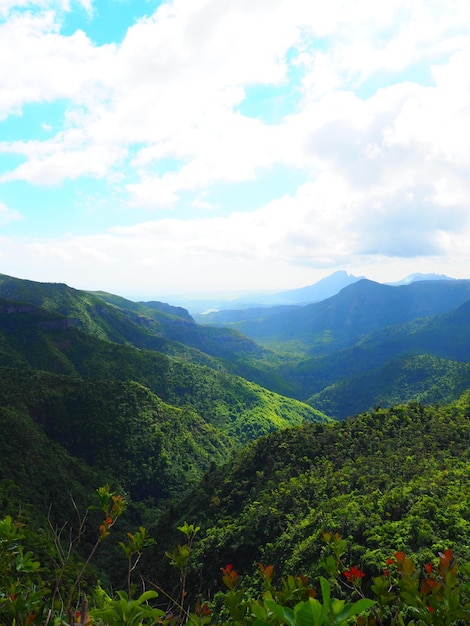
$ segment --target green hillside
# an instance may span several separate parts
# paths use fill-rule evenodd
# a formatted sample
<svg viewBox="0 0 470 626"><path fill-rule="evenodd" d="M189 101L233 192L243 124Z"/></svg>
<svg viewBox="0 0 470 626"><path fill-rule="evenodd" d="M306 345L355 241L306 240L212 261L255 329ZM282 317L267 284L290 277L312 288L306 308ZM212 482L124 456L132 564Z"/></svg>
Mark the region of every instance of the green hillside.
<svg viewBox="0 0 470 626"><path fill-rule="evenodd" d="M350 544L344 561L356 564L369 573L379 570L387 558L397 550L403 550L425 563L439 551L451 547L459 557L468 559L470 555L470 395L466 394L456 403L443 407L427 407L416 403L367 413L334 425L309 425L277 432L258 440L245 449L231 462L209 473L197 491L179 505L175 505L155 530L162 543L172 543L175 538L165 529L183 519L195 520L203 528L194 559L195 569L204 571L204 583L209 588L218 586L220 565L231 562L239 572L250 575L256 571L258 562L274 565L279 574L297 572L315 577L322 572L319 563L323 548L322 531L339 532ZM152 554L148 562L158 562L158 556ZM169 575L157 570L155 576Z"/></svg>
<svg viewBox="0 0 470 626"><path fill-rule="evenodd" d="M278 574L302 573L316 579L322 572L323 532L340 533L349 542L345 562L357 564L370 577L393 552L404 550L422 564L449 548L459 560L470 560L470 304L467 281L421 286L413 290L392 291L362 280L316 309L315 325L307 306L288 314L296 316L276 339L290 335L288 347L302 346L297 355L270 351L232 329L199 326L185 310L163 303L134 303L113 294L80 292L63 285L38 284L0 275L0 512L26 524L25 547L39 554L45 565L32 587L44 576L51 597L63 549L73 548L63 585L72 584L72 597L79 597L73 579L97 538L106 538L109 515L102 521L87 505L98 486L108 483L129 499L128 509L117 525L115 543L97 557L83 584L93 585L99 578L108 589L130 587L117 543L145 523L156 540L131 571L136 580L176 589L182 580L164 553L182 541L174 527L189 521L202 526L191 559L183 602L194 601L197 591L210 598L220 587L220 568L232 562L251 586L259 563L274 565ZM68 539L90 514L89 522L76 547ZM13 597L0 595L0 613ZM344 421L333 423L327 413Z"/></svg>
<svg viewBox="0 0 470 626"><path fill-rule="evenodd" d="M90 495L101 481L110 481L112 477L110 473L96 467L90 467L68 452L59 444L51 440L31 416L26 408L11 403L3 398L0 410L0 425L2 433L0 440L0 517L8 514L25 520L39 528L47 528L47 517L49 512L54 523L63 524L75 518L72 497L85 511L90 499Z"/></svg>
<svg viewBox="0 0 470 626"><path fill-rule="evenodd" d="M98 302L99 297L70 289L64 285L45 285L1 277L9 295L23 298L23 302L0 299L0 408L19 422L30 421L26 432L36 432L39 426L41 440L47 437L86 472L90 470L93 478L86 482L85 493L110 477L137 500L152 497L155 501L182 492L191 482L200 478L211 464L222 462L235 447L275 429L328 418L308 405L265 389L227 371L219 359L194 348L154 334L153 322L146 328L128 319L126 309L118 310L113 303ZM11 480L23 492L25 504L30 500L28 494L42 493L42 486L23 480L26 475L8 472L9 467L16 467L18 460L9 459L15 448L6 446L0 480ZM233 333L211 329L214 344L221 352L230 350L227 339ZM181 322L197 329L193 322L170 314L167 306L164 312L151 309L150 316L168 317L170 326ZM178 356L172 356L140 345L143 336L160 345ZM69 480L64 473L62 484L67 494ZM45 491L45 499L55 500L55 494ZM139 345L130 343L135 329ZM46 309L33 304L33 300L46 305ZM242 343L236 338L234 351ZM96 458L100 464L93 473ZM143 305L136 305L140 316Z"/></svg>
<svg viewBox="0 0 470 626"><path fill-rule="evenodd" d="M421 318L402 324L388 327L367 335L355 346L329 355L305 360L284 372L294 391L294 395L337 418L343 418L379 404L383 406L411 400L446 403L456 398L469 386L467 364L470 360L470 300L454 310L444 314Z"/></svg>
<svg viewBox="0 0 470 626"><path fill-rule="evenodd" d="M110 342L85 333L64 319L35 308L23 307L9 303L0 308L0 365L39 369L55 373L96 380L136 381L147 387L167 403L181 407L190 406L208 422L235 438L235 442L243 442L281 427L297 424L304 420L316 421L327 419L320 412L296 400L280 396L244 379L214 368L196 364L176 357L167 356L158 352Z"/></svg>
<svg viewBox="0 0 470 626"><path fill-rule="evenodd" d="M403 403L411 400L426 404L447 404L470 388L470 363L440 359L427 354L417 355L392 361L381 367L367 371L361 374L334 384L311 396L307 401L313 406L324 411L336 419L342 419L360 412L365 407L372 408L376 406L384 407Z"/></svg>
<svg viewBox="0 0 470 626"><path fill-rule="evenodd" d="M33 432L35 437L27 438L20 448L21 455L8 437L2 443L2 479L12 480L24 491L24 501L33 500L40 490L36 484L38 468L43 464L48 467L58 448L76 464L94 473L94 481L101 473L103 478L111 478L135 500L150 498L158 499L181 493L190 483L200 478L212 463L219 463L226 458L237 443L209 424L190 407L178 408L167 405L146 388L134 382L86 381L39 371L2 368L0 372L0 395L5 418L17 423L14 430L18 432L18 422L23 433ZM42 457L45 463L32 463L29 472L24 475L16 466L37 458L37 450L32 450L36 438L43 443ZM68 483L67 463L61 475L60 462L53 476L64 488ZM51 490L44 495L44 510L57 499L55 492ZM47 440L53 451L47 451ZM5 433L11 429L5 424ZM77 478L69 483L76 484Z"/></svg>
<svg viewBox="0 0 470 626"><path fill-rule="evenodd" d="M393 325L404 323L417 318L444 313L456 308L470 299L470 280L449 281L445 280L415 282L409 285L394 287L363 279L345 288L338 294L323 301L272 315L266 313L264 318L244 321L232 325L248 336L264 345L292 352L313 355L329 354L355 344L364 336L374 331Z"/></svg>
<svg viewBox="0 0 470 626"><path fill-rule="evenodd" d="M361 279L328 300L280 314L267 313L262 326L271 332L273 319L284 339L288 335L301 343L303 352L328 352L307 358L268 351L232 329L197 325L185 309L158 302L137 303L113 294L81 292L60 284L33 283L1 275L0 294L22 298L24 303L0 300L0 364L32 367L63 374L98 379L135 380L148 387L166 402L179 406L187 402L213 424L234 412L219 407L218 396L228 396L221 403L241 405L245 393L237 389L238 400L233 400L233 384L223 376L234 374L272 391L296 399L339 419L375 406L429 398L443 403L456 398L467 385L466 368L453 363L470 361L470 318L469 281L425 281L399 287L392 287ZM250 426L253 436L270 431ZM280 419L274 413L273 420L283 424L297 422ZM192 370L191 364L206 366L210 370ZM413 356L422 358L413 365L406 359ZM451 361L437 365L430 357ZM456 384L449 384L449 375L457 375ZM236 423L231 432L241 431ZM428 383L433 388L426 394Z"/></svg>
<svg viewBox="0 0 470 626"><path fill-rule="evenodd" d="M157 302L137 303L115 295L102 292L89 292L73 289L63 284L27 281L0 274L0 295L8 311L10 301L28 304L47 312L67 318L66 326L75 327L92 336L115 343L153 350L197 363L204 364L241 376L279 393L290 395L291 388L277 373L279 364L285 360L275 353L259 346L252 340L242 335L236 330L197 325L185 309Z"/></svg>

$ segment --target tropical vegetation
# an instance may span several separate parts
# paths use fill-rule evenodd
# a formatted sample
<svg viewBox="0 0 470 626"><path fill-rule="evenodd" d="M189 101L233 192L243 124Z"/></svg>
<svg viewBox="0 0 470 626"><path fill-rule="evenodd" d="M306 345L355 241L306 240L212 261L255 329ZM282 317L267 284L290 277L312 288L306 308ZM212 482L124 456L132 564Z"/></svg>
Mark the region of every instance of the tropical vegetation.
<svg viewBox="0 0 470 626"><path fill-rule="evenodd" d="M116 624L294 624L318 626L325 624L470 624L470 372L469 368L470 294L468 281L412 287L394 292L360 280L318 306L294 307L266 315L263 323L248 315L245 321L271 334L262 347L239 332L240 323L227 328L197 324L186 310L159 302L135 303L111 294L78 291L64 285L34 283L0 275L0 548L0 624ZM290 316L294 320L289 329L281 327Z"/></svg>

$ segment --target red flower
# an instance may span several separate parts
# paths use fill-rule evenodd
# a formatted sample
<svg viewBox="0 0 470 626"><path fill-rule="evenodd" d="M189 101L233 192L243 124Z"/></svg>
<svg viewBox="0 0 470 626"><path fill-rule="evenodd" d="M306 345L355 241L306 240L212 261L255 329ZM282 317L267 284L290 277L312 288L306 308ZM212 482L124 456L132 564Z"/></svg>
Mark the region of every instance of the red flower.
<svg viewBox="0 0 470 626"><path fill-rule="evenodd" d="M233 565L231 564L227 564L225 568L220 568L222 572L226 575L230 573L233 569Z"/></svg>
<svg viewBox="0 0 470 626"><path fill-rule="evenodd" d="M425 571L429 574L432 574L433 570L433 566L432 561L424 566Z"/></svg>
<svg viewBox="0 0 470 626"><path fill-rule="evenodd" d="M35 621L36 616L33 612L29 612L31 613L25 618L25 626L29 626L31 624Z"/></svg>
<svg viewBox="0 0 470 626"><path fill-rule="evenodd" d="M207 602L202 603L199 599L196 603L195 610L196 615L200 617L205 616L211 615L211 611Z"/></svg>
<svg viewBox="0 0 470 626"><path fill-rule="evenodd" d="M366 575L363 571L356 567L352 566L349 570L345 570L344 572L344 576L346 577L348 581L353 583L353 584L358 581Z"/></svg>

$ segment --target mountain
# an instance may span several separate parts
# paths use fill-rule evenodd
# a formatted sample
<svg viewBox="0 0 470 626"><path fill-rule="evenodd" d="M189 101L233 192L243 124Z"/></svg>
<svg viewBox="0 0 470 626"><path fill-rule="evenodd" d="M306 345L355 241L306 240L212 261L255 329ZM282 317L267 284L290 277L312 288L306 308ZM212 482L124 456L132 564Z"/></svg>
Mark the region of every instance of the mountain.
<svg viewBox="0 0 470 626"><path fill-rule="evenodd" d="M470 298L469 280L418 281L397 288L360 279L325 301L301 307L277 307L239 312L241 320L227 328L197 324L186 310L163 303L137 303L112 294L82 292L63 285L37 283L0 276L0 293L22 297L23 302L0 301L0 310L11 312L1 316L0 327L5 330L0 346L0 364L44 369L59 374L107 380L135 380L146 386L164 401L176 407L187 401L212 423L216 423L232 403L233 396L222 390L235 388L231 382L210 383L222 396L222 403L213 403L216 397L201 380L232 380L226 376L236 375L269 391L293 398L338 419L375 406L431 397L438 402L449 402L462 391L466 380L466 369L454 363L468 360L468 313L464 303L461 311L457 307ZM232 431L257 436L271 429L270 420L255 425L244 412L232 422ZM253 331L257 341L264 341L264 348L237 330ZM186 390L178 392L172 381L185 380ZM208 368L203 375L191 368L191 364ZM242 319L251 313L264 316L257 320ZM419 356L423 358L412 365L405 359ZM450 371L455 374L455 384L449 387ZM424 378L433 390L425 395ZM431 358L443 359L437 368ZM247 390L239 390L243 398Z"/></svg>
<svg viewBox="0 0 470 626"><path fill-rule="evenodd" d="M345 287L356 282L365 277L357 277L350 274L343 270L339 270L313 284L299 288L284 291L271 294L261 294L243 298L231 302L231 306L239 304L246 308L249 302L256 302L264 306L301 305L320 301L337 294Z"/></svg>
<svg viewBox="0 0 470 626"><path fill-rule="evenodd" d="M357 282L360 278L348 274L344 271L338 271L312 285L274 294L254 295L249 299L245 297L238 300L233 300L215 310L210 310L203 313L194 314L195 319L202 324L224 324L246 320L256 320L278 314L306 304L321 301L338 293L346 286ZM258 303L254 306L253 302Z"/></svg>
<svg viewBox="0 0 470 626"><path fill-rule="evenodd" d="M203 348L207 354L213 349L220 355L220 341L212 341L213 336L229 338L225 341L231 345L231 349L235 349L236 338L243 344L242 350L257 350L255 344L232 332L221 334L199 328L189 314L182 308L154 302L147 305L133 302L121 297L103 292L88 292L74 289L64 284L26 281L0 274L0 297L19 302L32 304L42 309L65 316L78 327L89 334L114 342L133 345L137 347L163 350L168 349L175 350L177 341L197 350Z"/></svg>
<svg viewBox="0 0 470 626"><path fill-rule="evenodd" d="M324 300L337 294L344 288L365 278L351 275L344 271L338 271L312 285L274 294L267 294L262 297L254 295L250 298L245 297L221 304L204 307L201 313L197 308L194 317L200 324L213 324L224 325L247 320L261 320L276 314L286 312L291 309ZM385 283L391 286L409 285L414 282L429 280L455 280L444 275L415 273L395 283Z"/></svg>
<svg viewBox="0 0 470 626"><path fill-rule="evenodd" d="M225 309L198 314L194 316L195 320L202 325L207 325L232 326L236 327L237 323L248 321L261 321L267 318L295 310L301 305L272 305L274 306L253 307L234 309Z"/></svg>
<svg viewBox="0 0 470 626"><path fill-rule="evenodd" d="M296 289L289 290L272 295L270 299L273 304L289 304L302 305L322 301L337 294L344 288L364 278L365 277L357 277L350 274L343 270L339 270L311 285Z"/></svg>
<svg viewBox="0 0 470 626"><path fill-rule="evenodd" d="M312 354L324 354L333 352L355 344L364 336L376 330L422 317L449 311L470 299L470 280L438 281L428 281L414 282L408 285L394 287L362 279L345 288L338 294L323 301L273 315L262 319L242 321L231 326L267 347Z"/></svg>
<svg viewBox="0 0 470 626"><path fill-rule="evenodd" d="M450 401L463 391L466 381L466 369L455 363L470 361L468 334L468 310L465 303L470 299L470 281L460 280L416 281L398 288L361 279L346 287L338 294L321 302L301 307L276 307L239 311L239 322L228 323L230 328L197 324L186 310L163 303L137 303L113 294L81 292L64 285L36 283L0 276L0 293L22 298L24 304L0 301L0 309L11 313L1 316L0 327L4 329L4 337L0 344L0 364L44 369L56 373L105 380L135 380L146 386L164 401L176 407L187 401L214 425L232 403L233 396L223 390L234 389L230 376L235 375L264 388L264 394L276 393L293 398L337 419L380 405L430 398L438 402ZM243 413L232 422L232 435L236 432L258 436L271 429L271 418L254 426L252 419ZM216 397L200 379L207 380L222 398L221 404L214 404ZM178 392L172 381L185 380L186 390ZM203 376L189 364L208 368ZM251 394L245 389L237 392L243 397ZM421 360L412 363L406 359L419 356ZM449 372L453 372L455 383L451 385ZM250 339L239 330L251 333Z"/></svg>
<svg viewBox="0 0 470 626"><path fill-rule="evenodd" d="M470 360L470 300L448 313L415 319L410 322L382 328L362 337L355 345L327 354L301 359L280 369L280 373L290 385L294 396L316 406L338 420L378 405L388 406L394 403L412 400L446 403L457 397L469 386L467 365Z"/></svg>
<svg viewBox="0 0 470 626"><path fill-rule="evenodd" d="M163 354L155 350L144 349L125 344L119 344L85 333L67 318L27 305L18 305L4 301L0 305L0 366L12 366L24 370L28 368L92 380L136 381L147 387L165 402L175 406L191 406L207 421L233 437L236 442L244 441L278 427L284 427L291 423L298 423L305 419L326 419L313 409L295 400L280 396L242 378L224 371L217 362L206 361L214 366L197 364L189 360Z"/></svg>
<svg viewBox="0 0 470 626"><path fill-rule="evenodd" d="M445 275L432 273L426 273L428 274L420 273L414 273L399 281L392 283L387 283L393 286L407 285L413 282L427 280L456 280L452 278Z"/></svg>
<svg viewBox="0 0 470 626"><path fill-rule="evenodd" d="M278 355L258 345L252 340L242 335L235 329L230 329L197 325L186 310L161 303L140 304L106 292L89 292L77 290L63 284L27 281L0 274L0 297L11 301L33 305L45 312L66 317L68 326L73 326L89 335L115 343L153 350L245 377L287 395L290 390L277 376Z"/></svg>
<svg viewBox="0 0 470 626"><path fill-rule="evenodd" d="M467 364L470 360L470 282L466 280L433 280L429 279L397 287L361 280L345 288L337 295L319 303L297 308L277 308L239 311L239 321L230 324L272 349L289 351L293 358L279 365L279 377L288 383L291 395L320 409L338 420L378 405L389 406L394 403L412 400L446 403L457 397L469 385Z"/></svg>

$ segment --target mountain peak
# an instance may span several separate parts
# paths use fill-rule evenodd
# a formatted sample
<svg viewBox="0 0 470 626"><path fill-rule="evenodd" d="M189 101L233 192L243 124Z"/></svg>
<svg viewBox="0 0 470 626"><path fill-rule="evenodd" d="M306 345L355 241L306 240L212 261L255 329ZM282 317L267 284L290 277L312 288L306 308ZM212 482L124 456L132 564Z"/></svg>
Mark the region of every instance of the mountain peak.
<svg viewBox="0 0 470 626"><path fill-rule="evenodd" d="M455 280L455 279L442 274L428 273L414 273L409 275L401 280L396 282L390 283L386 283L392 286L398 286L411 284L411 283L420 281L437 280Z"/></svg>
<svg viewBox="0 0 470 626"><path fill-rule="evenodd" d="M311 285L279 293L271 297L279 304L304 304L318 302L335 295L344 288L364 278L365 277L357 277L348 273L344 270L339 270Z"/></svg>

